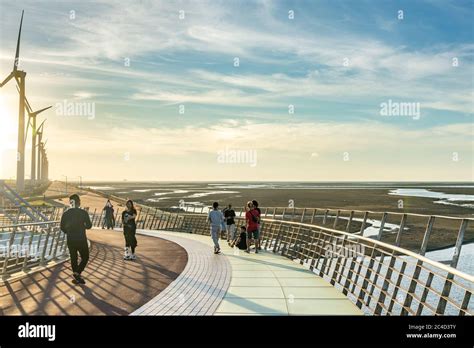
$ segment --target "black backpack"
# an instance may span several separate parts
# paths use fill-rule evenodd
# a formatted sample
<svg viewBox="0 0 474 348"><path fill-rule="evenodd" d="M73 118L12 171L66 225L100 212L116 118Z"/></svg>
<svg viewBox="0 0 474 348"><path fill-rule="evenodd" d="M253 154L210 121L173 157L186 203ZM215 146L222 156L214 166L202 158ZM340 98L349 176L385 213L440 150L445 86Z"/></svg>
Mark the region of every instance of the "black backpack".
<svg viewBox="0 0 474 348"><path fill-rule="evenodd" d="M250 213L252 216L252 221L256 223L259 223L260 219L259 221L259 217L256 216L250 212Z"/></svg>

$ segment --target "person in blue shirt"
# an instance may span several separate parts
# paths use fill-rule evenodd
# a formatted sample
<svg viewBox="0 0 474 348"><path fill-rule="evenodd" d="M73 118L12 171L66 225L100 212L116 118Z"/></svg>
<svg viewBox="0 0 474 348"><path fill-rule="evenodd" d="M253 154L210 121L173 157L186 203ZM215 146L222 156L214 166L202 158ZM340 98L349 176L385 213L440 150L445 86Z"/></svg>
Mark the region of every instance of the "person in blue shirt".
<svg viewBox="0 0 474 348"><path fill-rule="evenodd" d="M214 251L215 255L220 253L219 238L220 232L221 234L222 225L224 221L224 217L221 211L217 210L219 205L217 201L213 203L213 208L209 213L208 217L208 221L210 224L210 231L211 237L214 243Z"/></svg>

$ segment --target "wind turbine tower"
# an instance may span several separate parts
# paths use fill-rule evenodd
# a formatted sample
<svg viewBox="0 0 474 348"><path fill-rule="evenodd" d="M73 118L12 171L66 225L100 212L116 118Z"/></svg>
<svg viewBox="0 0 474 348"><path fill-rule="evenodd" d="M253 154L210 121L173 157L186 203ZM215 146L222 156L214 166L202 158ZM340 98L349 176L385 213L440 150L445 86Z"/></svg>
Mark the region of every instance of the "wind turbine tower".
<svg viewBox="0 0 474 348"><path fill-rule="evenodd" d="M1 88L10 80L14 77L17 82L19 89L19 113L18 132L17 163L16 186L16 190L20 192L24 191L25 185L24 186L25 163L25 84L26 72L19 70L18 71L20 43L21 33L24 11L22 12L19 31L17 42L15 58L13 69L12 71L0 85Z"/></svg>

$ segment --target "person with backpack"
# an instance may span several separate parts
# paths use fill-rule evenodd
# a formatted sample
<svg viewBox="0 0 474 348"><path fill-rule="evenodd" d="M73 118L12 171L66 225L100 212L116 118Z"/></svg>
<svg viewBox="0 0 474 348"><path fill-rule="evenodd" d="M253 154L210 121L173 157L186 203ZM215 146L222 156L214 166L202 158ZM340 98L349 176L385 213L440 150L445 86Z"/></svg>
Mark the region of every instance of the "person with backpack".
<svg viewBox="0 0 474 348"><path fill-rule="evenodd" d="M71 207L64 212L61 218L60 225L60 229L66 234L67 240L67 245L70 255L70 261L73 273L73 284L86 284L85 280L80 276L87 264L89 259L89 251L86 233L86 229L92 229L92 224L89 215L86 211L80 208L80 197L76 194L74 194L69 197ZM78 264L78 253L82 261Z"/></svg>
<svg viewBox="0 0 474 348"><path fill-rule="evenodd" d="M254 208L253 203L249 201L245 208L246 212L245 216L247 225L247 248L246 252L250 254L250 246L254 240L255 246L255 252L258 253L258 249L259 245L258 246L259 233L258 228L259 230L260 215L258 211Z"/></svg>
<svg viewBox="0 0 474 348"><path fill-rule="evenodd" d="M122 212L123 230L124 230L125 246L124 260L136 260L135 250L137 245L137 240L135 236L136 232L136 224L135 220L137 216L137 212L135 208L132 200L127 200L126 205L127 209Z"/></svg>
<svg viewBox="0 0 474 348"><path fill-rule="evenodd" d="M218 206L219 206L218 202L214 202L213 205L213 209L209 212L208 217L208 221L210 224L210 232L214 245L214 254L219 254L220 252L219 239L219 235L221 231L221 227L223 222L224 222L224 217L221 211L218 210Z"/></svg>

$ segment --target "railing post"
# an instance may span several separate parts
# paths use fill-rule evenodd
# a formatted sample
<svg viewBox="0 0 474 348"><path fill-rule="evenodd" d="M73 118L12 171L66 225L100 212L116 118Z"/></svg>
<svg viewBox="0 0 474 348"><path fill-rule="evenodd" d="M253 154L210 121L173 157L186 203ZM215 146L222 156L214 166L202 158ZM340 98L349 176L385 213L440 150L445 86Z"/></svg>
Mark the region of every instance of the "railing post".
<svg viewBox="0 0 474 348"><path fill-rule="evenodd" d="M44 265L45 261L46 252L49 239L50 235L50 227L48 227L47 231L46 238L43 249L40 261L41 266L42 265Z"/></svg>
<svg viewBox="0 0 474 348"><path fill-rule="evenodd" d="M272 236L272 230L273 224L271 221L269 224L265 224L267 223L261 225L261 234L265 228L265 235L264 233L265 239L262 239L261 243L264 244L264 249L267 250L268 244L269 241ZM269 232L266 231L269 230ZM267 227L268 225L268 229Z"/></svg>
<svg viewBox="0 0 474 348"><path fill-rule="evenodd" d="M161 230L162 228L163 217L163 213L161 213L159 219L157 230Z"/></svg>
<svg viewBox="0 0 474 348"><path fill-rule="evenodd" d="M119 227L117 223L118 223L118 218L119 210L120 210L118 207L117 209L114 220L114 228L117 227Z"/></svg>
<svg viewBox="0 0 474 348"><path fill-rule="evenodd" d="M464 312L468 310L468 308L471 296L471 292L467 291L465 291L465 295L461 305L461 308L459 312L459 316L464 316L465 314Z"/></svg>
<svg viewBox="0 0 474 348"><path fill-rule="evenodd" d="M325 225L327 220L327 216L329 212L329 211L327 208L326 210L323 217L323 225Z"/></svg>
<svg viewBox="0 0 474 348"><path fill-rule="evenodd" d="M402 282L402 280L405 274L405 271L407 264L404 260L402 263L399 273L398 271L398 277L394 287L389 306L388 310L389 311L387 312L392 314L392 310L397 298L398 291Z"/></svg>
<svg viewBox="0 0 474 348"><path fill-rule="evenodd" d="M464 218L461 222L457 238L455 245L454 251L450 266L454 268L457 268L457 266L460 255L463 242L465 233L466 230L468 225L468 220Z"/></svg>
<svg viewBox="0 0 474 348"><path fill-rule="evenodd" d="M420 250L420 255L425 255L428 245L429 240L434 222L435 221L435 217L434 216L430 216L428 221L424 236L422 244Z"/></svg>
<svg viewBox="0 0 474 348"><path fill-rule="evenodd" d="M306 208L304 208L302 214L300 222L303 223L304 223L305 214L306 212Z"/></svg>
<svg viewBox="0 0 474 348"><path fill-rule="evenodd" d="M313 209L313 212L311 218L311 224L315 223L314 222L315 217L317 213L317 209Z"/></svg>
<svg viewBox="0 0 474 348"><path fill-rule="evenodd" d="M381 240L384 228L384 227L387 217L388 214L385 211L382 215L382 217L380 225L379 232L377 236L377 240L379 241Z"/></svg>
<svg viewBox="0 0 474 348"><path fill-rule="evenodd" d="M7 268L10 257L10 252L12 248L11 248L14 242L15 237L16 233L16 230L11 231L12 235L10 238L9 245L8 243L7 248L4 262L2 272L2 276L3 278L6 277L7 273Z"/></svg>
<svg viewBox="0 0 474 348"><path fill-rule="evenodd" d="M146 222L149 214L149 210L151 209L148 208L145 214L145 219L144 217L142 228L145 229L146 229Z"/></svg>
<svg viewBox="0 0 474 348"><path fill-rule="evenodd" d="M382 311L382 306L385 301L386 297L385 293L388 289L390 284L390 280L392 275L393 269L394 266L396 261L396 257L393 254L390 256L390 260L381 290L380 291L379 297L377 303L374 313L376 315L380 315Z"/></svg>
<svg viewBox="0 0 474 348"><path fill-rule="evenodd" d="M334 242L333 247L335 250L334 254L331 257L331 259L335 258L336 259L336 263L333 271L331 277L330 284L334 286L336 282L336 279L339 273L339 270L342 259L344 256L344 251L346 238L345 234L342 239L342 243L341 245L340 252L338 252L337 239L337 237Z"/></svg>
<svg viewBox="0 0 474 348"><path fill-rule="evenodd" d="M337 212L333 226L333 229L337 229L336 226L337 228L337 224L340 213L340 210L337 210Z"/></svg>
<svg viewBox="0 0 474 348"><path fill-rule="evenodd" d="M416 313L417 316L420 316L422 313L424 305L426 302L427 297L431 286L434 275L432 272L429 272L429 274L426 282L424 288Z"/></svg>
<svg viewBox="0 0 474 348"><path fill-rule="evenodd" d="M401 220L398 233L397 232L396 242L396 246L400 246L401 240L401 236L405 226L407 217L407 214L403 214Z"/></svg>
<svg viewBox="0 0 474 348"><path fill-rule="evenodd" d="M54 250L52 257L53 259L56 258L57 251L59 242L59 238L61 233L61 231L58 227L56 234L55 232L55 236L54 239L56 242Z"/></svg>
<svg viewBox="0 0 474 348"><path fill-rule="evenodd" d="M376 249L375 245L372 245L372 250L370 255L370 259L364 276L362 280L362 285L360 289L356 305L360 308L364 302L365 296L368 295L367 292L369 284L369 280L370 280L373 269L375 259Z"/></svg>
<svg viewBox="0 0 474 348"><path fill-rule="evenodd" d="M342 291L344 295L348 295L347 294L350 290L351 280L355 286L357 279L355 280L352 279L353 277L355 267L358 256L357 250L353 256L351 252L351 254L350 260L351 258L349 269L346 277L346 281L343 287ZM362 254L361 256L362 258L366 255ZM364 250L363 247L362 250Z"/></svg>
<svg viewBox="0 0 474 348"><path fill-rule="evenodd" d="M138 210L137 215L135 219L135 221L137 228L139 227L140 219L143 207L141 205Z"/></svg>
<svg viewBox="0 0 474 348"><path fill-rule="evenodd" d="M273 252L276 253L277 249L278 242L279 242L281 238L282 228L282 223L280 223L277 236L275 240L274 246L273 248Z"/></svg>
<svg viewBox="0 0 474 348"><path fill-rule="evenodd" d="M34 227L30 234L30 237L28 245L28 255L32 250L32 248L31 248L33 241L34 231ZM27 265L28 257L25 257L23 264L22 270L25 271L27 267ZM37 257L37 254L34 256Z"/></svg>
<svg viewBox="0 0 474 348"><path fill-rule="evenodd" d="M417 261L413 275L410 284L409 288L407 292L403 307L401 311L401 315L408 315L409 311L405 308L411 308L411 304L413 299L413 294L415 293L417 286L417 281L419 277L421 271L421 267L423 263L422 261Z"/></svg>
<svg viewBox="0 0 474 348"><path fill-rule="evenodd" d="M444 314L447 302L445 298L449 296L451 290L452 284L452 280L454 279L454 275L452 273L448 273L443 287L442 293L439 300L436 311L436 315L442 315ZM456 242L453 255L450 266L456 269L459 258L464 237L468 222L468 220L464 219L461 222Z"/></svg>
<svg viewBox="0 0 474 348"><path fill-rule="evenodd" d="M97 227L98 226L94 224L96 217L96 210L98 209L95 209L93 215L92 221L92 225Z"/></svg>
<svg viewBox="0 0 474 348"><path fill-rule="evenodd" d="M154 213L151 224L150 229L152 230L154 225L157 211L155 208ZM179 212L179 209L178 210Z"/></svg>
<svg viewBox="0 0 474 348"><path fill-rule="evenodd" d="M166 217L166 230L169 230L171 221L171 214L167 214Z"/></svg>
<svg viewBox="0 0 474 348"><path fill-rule="evenodd" d="M361 225L360 234L362 236L364 235L364 231L366 227L366 223L368 218L369 212L367 211L364 212L363 220Z"/></svg>
<svg viewBox="0 0 474 348"><path fill-rule="evenodd" d="M174 231L177 227L178 222L179 212L175 214L175 218L174 222L175 221L173 225L173 229Z"/></svg>
<svg viewBox="0 0 474 348"><path fill-rule="evenodd" d="M346 230L347 233L350 233L350 227L353 219L354 213L354 211L352 211L351 210L350 215L347 225Z"/></svg>

